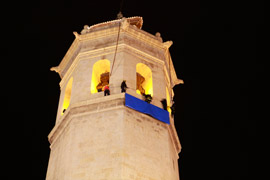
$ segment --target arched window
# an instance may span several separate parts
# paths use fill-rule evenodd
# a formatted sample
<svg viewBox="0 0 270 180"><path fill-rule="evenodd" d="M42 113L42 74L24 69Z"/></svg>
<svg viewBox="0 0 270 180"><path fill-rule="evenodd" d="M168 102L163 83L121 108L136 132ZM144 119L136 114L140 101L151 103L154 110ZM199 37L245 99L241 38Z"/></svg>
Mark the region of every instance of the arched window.
<svg viewBox="0 0 270 180"><path fill-rule="evenodd" d="M64 99L61 111L61 115L63 115L65 111L69 106L70 102L71 94L72 89L73 77L71 77L66 86L65 90Z"/></svg>
<svg viewBox="0 0 270 180"><path fill-rule="evenodd" d="M150 94L153 98L153 89L152 76L152 72L150 68L146 65L142 63L138 63L136 66L136 78L137 83L136 88L136 92L139 94Z"/></svg>
<svg viewBox="0 0 270 180"><path fill-rule="evenodd" d="M106 60L100 60L96 62L93 66L92 73L91 88L91 92L92 94L95 93L102 91L104 86L109 84L110 65L110 61L105 59Z"/></svg>
<svg viewBox="0 0 270 180"><path fill-rule="evenodd" d="M171 112L171 108L170 110L171 104L171 100L169 92L167 86L166 89L166 95L167 105L167 109L169 112L170 114Z"/></svg>

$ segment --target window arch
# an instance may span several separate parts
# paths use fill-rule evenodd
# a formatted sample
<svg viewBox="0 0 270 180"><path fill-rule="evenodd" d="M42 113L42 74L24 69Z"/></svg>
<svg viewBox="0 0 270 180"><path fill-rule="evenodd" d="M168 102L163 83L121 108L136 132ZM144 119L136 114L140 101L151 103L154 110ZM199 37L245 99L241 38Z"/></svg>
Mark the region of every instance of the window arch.
<svg viewBox="0 0 270 180"><path fill-rule="evenodd" d="M104 86L109 84L109 80L110 66L110 61L105 59L106 60L100 60L96 62L93 66L92 72L91 89L91 94L96 93L100 91L103 91L103 88Z"/></svg>
<svg viewBox="0 0 270 180"><path fill-rule="evenodd" d="M153 98L153 89L152 76L152 72L150 68L146 65L142 63L138 63L136 66L136 80L137 84L136 87L136 92L139 94L150 94Z"/></svg>
<svg viewBox="0 0 270 180"><path fill-rule="evenodd" d="M61 111L61 115L63 115L66 109L69 107L71 95L73 81L73 77L71 77L66 86L65 91L63 103Z"/></svg>

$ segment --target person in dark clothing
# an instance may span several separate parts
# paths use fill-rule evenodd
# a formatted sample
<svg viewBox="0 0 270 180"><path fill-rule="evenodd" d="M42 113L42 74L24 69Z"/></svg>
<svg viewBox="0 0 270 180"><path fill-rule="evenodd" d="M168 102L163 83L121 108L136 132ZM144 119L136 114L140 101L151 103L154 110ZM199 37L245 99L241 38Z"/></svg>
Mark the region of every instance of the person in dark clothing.
<svg viewBox="0 0 270 180"><path fill-rule="evenodd" d="M104 96L109 95L110 95L110 90L108 85L105 85L104 90Z"/></svg>
<svg viewBox="0 0 270 180"><path fill-rule="evenodd" d="M123 80L122 84L121 82L121 93L125 92L123 93L125 93L127 88L128 88L126 84L126 80Z"/></svg>
<svg viewBox="0 0 270 180"><path fill-rule="evenodd" d="M169 108L171 108L171 116L174 117L175 111L175 103L173 101L173 105Z"/></svg>
<svg viewBox="0 0 270 180"><path fill-rule="evenodd" d="M152 96L149 94L142 94L145 98L145 102L150 103L152 100Z"/></svg>
<svg viewBox="0 0 270 180"><path fill-rule="evenodd" d="M167 100L165 98L161 100L162 106L163 104L163 109L166 110L167 110Z"/></svg>

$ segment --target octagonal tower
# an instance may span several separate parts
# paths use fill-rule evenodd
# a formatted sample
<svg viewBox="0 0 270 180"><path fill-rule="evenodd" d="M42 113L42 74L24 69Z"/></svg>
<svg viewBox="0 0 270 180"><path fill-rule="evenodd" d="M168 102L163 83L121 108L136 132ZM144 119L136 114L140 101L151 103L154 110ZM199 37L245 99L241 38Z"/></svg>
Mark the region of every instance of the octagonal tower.
<svg viewBox="0 0 270 180"><path fill-rule="evenodd" d="M46 180L130 180L134 179L147 180L178 180L179 176L177 160L181 147L174 125L174 120L170 113L169 107L172 105L173 87L183 81L177 78L168 48L172 45L172 41L164 42L158 33L154 35L147 33L141 29L143 22L142 17L130 17L97 24L90 27L86 25L80 34L74 31L75 39L59 66L50 68L60 74L61 80L60 85L61 91L55 126L48 136L51 150ZM120 86L124 79L128 87L127 91L122 94ZM104 96L104 85L110 85L110 95ZM145 94L151 95L152 99L150 103L145 102ZM168 109L162 107L161 99L166 99Z"/></svg>

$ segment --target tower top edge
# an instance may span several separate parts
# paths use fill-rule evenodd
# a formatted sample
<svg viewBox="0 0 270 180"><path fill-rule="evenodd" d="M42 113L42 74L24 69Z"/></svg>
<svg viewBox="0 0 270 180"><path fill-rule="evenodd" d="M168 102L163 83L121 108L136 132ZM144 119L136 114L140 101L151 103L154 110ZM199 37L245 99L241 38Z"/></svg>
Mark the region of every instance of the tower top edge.
<svg viewBox="0 0 270 180"><path fill-rule="evenodd" d="M81 34L84 34L101 29L101 28L113 26L117 24L122 22L123 18L126 19L129 24L134 25L138 28L141 29L143 24L143 18L139 16L132 16L134 17L130 17L126 18L124 17L120 19L113 20L100 23L92 25L91 26L85 25L81 32Z"/></svg>

